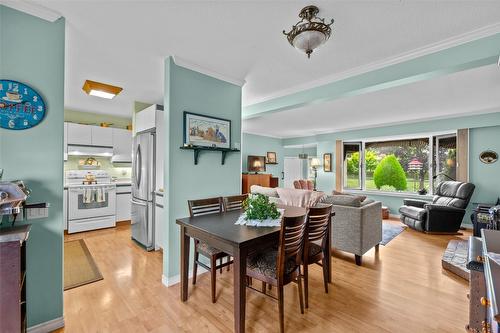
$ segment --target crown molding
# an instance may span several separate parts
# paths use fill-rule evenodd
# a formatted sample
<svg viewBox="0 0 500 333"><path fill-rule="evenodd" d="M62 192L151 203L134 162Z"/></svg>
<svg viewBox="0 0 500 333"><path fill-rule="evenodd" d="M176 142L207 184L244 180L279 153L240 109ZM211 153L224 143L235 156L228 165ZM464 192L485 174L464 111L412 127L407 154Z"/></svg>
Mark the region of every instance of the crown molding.
<svg viewBox="0 0 500 333"><path fill-rule="evenodd" d="M255 98L243 105L245 107L303 91L341 80L373 71L427 55L447 49L495 34L500 33L500 22L490 25L459 35L406 52L364 65L312 81L292 87L284 89L260 98ZM499 59L499 67L500 65L500 57Z"/></svg>
<svg viewBox="0 0 500 333"><path fill-rule="evenodd" d="M282 137L269 134L262 134L255 132L250 131L242 130L242 133L245 134L253 135L257 136L266 137L273 139L282 139ZM242 121L244 121L243 119Z"/></svg>
<svg viewBox="0 0 500 333"><path fill-rule="evenodd" d="M57 12L45 7L35 3L23 0L0 0L0 4L25 13L34 16L52 23L63 16Z"/></svg>
<svg viewBox="0 0 500 333"><path fill-rule="evenodd" d="M228 76L202 67L196 64L184 59L177 56L171 56L175 64L182 67L201 73L232 84L242 87L246 82L244 79L240 79Z"/></svg>

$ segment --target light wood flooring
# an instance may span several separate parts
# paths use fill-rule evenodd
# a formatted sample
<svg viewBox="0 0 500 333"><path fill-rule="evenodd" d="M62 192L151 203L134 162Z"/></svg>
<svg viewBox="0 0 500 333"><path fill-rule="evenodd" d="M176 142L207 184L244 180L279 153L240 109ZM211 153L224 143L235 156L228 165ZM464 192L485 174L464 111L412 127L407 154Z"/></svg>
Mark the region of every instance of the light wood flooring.
<svg viewBox="0 0 500 333"><path fill-rule="evenodd" d="M328 295L323 292L320 266L313 266L310 271L310 307L304 315L300 314L296 287L293 283L285 288L285 330L290 333L307 332L399 332L452 333L463 332L468 318L467 297L467 282L441 269L441 256L449 240L457 237L452 236L426 235L407 229L388 244L380 247L378 255L373 249L363 257L363 267L354 265L354 256L335 251L333 261L333 282ZM218 299L216 304L211 303L209 274L200 275L196 286L189 285L190 298L186 304L179 300L179 285L167 288L161 284L162 266L162 252L147 253L130 240L130 226L120 226L116 228L64 236L66 240L84 238L104 278L100 281L64 292L64 314L66 327L57 331L73 333L86 332L154 332L158 333L181 332L233 332L232 287L232 273L225 272L217 278ZM246 322L247 332L278 332L277 303L273 300L248 289Z"/></svg>

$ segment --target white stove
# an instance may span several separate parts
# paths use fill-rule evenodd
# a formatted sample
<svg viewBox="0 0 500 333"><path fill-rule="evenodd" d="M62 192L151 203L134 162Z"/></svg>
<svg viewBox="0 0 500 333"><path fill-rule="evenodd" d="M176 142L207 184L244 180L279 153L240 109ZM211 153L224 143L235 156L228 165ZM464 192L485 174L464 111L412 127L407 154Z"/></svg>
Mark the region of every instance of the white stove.
<svg viewBox="0 0 500 333"><path fill-rule="evenodd" d="M65 183L68 188L68 233L78 232L110 227L114 227L116 223L116 184L112 183L110 175L106 171L100 170L68 170L65 175Z"/></svg>

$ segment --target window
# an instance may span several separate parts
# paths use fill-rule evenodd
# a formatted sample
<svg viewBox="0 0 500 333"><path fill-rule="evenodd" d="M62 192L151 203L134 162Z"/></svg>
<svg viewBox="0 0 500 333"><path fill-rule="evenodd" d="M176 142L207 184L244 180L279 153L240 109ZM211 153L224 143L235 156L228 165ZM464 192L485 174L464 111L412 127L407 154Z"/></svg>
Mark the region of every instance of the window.
<svg viewBox="0 0 500 333"><path fill-rule="evenodd" d="M449 134L440 136L425 136L393 140L375 141L344 142L344 173L344 189L351 189L387 192L405 192L425 194L433 192L434 184L442 180L456 179L456 134Z"/></svg>

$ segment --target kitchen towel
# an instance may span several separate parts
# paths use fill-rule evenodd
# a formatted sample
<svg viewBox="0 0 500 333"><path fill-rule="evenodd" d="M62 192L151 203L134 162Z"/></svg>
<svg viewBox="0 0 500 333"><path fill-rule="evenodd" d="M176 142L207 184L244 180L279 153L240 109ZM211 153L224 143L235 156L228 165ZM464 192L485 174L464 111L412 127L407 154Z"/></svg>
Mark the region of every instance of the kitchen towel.
<svg viewBox="0 0 500 333"><path fill-rule="evenodd" d="M88 204L92 202L94 198L93 191L93 189L85 188L83 194L83 202L84 204Z"/></svg>
<svg viewBox="0 0 500 333"><path fill-rule="evenodd" d="M105 201L105 193L104 188L98 188L96 191L96 202L101 203Z"/></svg>

